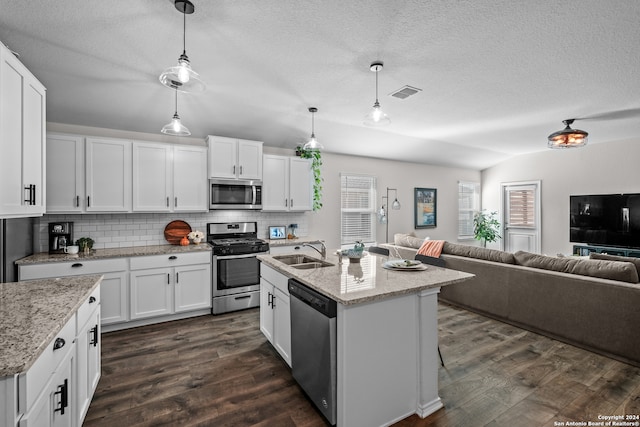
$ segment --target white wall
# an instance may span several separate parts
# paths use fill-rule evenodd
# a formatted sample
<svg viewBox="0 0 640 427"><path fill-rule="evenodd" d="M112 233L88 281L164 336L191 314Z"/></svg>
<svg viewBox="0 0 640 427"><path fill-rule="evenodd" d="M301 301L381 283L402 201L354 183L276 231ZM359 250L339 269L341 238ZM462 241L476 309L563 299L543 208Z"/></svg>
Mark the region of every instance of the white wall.
<svg viewBox="0 0 640 427"><path fill-rule="evenodd" d="M398 189L398 199L401 204L401 210L389 210L389 240L392 241L394 233L407 233L414 231L421 237L429 236L433 239L456 241L458 228L458 180L480 182L481 173L475 170L445 167L327 153L323 153L322 175L323 179L323 208L317 212L309 213L308 235L325 239L328 248L338 248L340 244L340 173L366 174L377 177L378 209L382 203L381 197L386 194L386 187ZM414 229L414 187L437 188L437 228ZM385 242L385 226L377 224L377 242ZM390 197L392 202L395 193L391 192Z"/></svg>
<svg viewBox="0 0 640 427"><path fill-rule="evenodd" d="M541 250L544 254L571 253L572 245L569 241L569 196L581 194L628 193L640 193L640 168L638 164L640 157L640 139L598 144L591 144L579 149L551 150L516 157L482 171L482 208L491 211L496 210L502 213L500 189L501 183L519 181L541 180L542 235Z"/></svg>

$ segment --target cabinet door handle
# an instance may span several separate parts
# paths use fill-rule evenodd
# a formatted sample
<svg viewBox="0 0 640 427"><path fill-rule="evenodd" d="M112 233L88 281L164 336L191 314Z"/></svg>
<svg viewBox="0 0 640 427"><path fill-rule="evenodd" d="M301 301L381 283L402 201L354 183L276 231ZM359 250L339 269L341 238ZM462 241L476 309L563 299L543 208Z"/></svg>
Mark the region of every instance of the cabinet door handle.
<svg viewBox="0 0 640 427"><path fill-rule="evenodd" d="M176 283L179 283L179 274L177 271L176 276Z"/></svg>
<svg viewBox="0 0 640 427"><path fill-rule="evenodd" d="M89 304L91 304L95 302L96 300L97 299L93 296L90 296L89 300Z"/></svg>
<svg viewBox="0 0 640 427"><path fill-rule="evenodd" d="M292 208L294 207L294 203L292 197L290 200L290 207Z"/></svg>
<svg viewBox="0 0 640 427"><path fill-rule="evenodd" d="M167 197L166 200L166 207L169 207L169 197Z"/></svg>
<svg viewBox="0 0 640 427"><path fill-rule="evenodd" d="M25 203L29 205L35 205L35 185L31 184L29 185L24 187L25 191L29 192L28 193L28 194L24 200Z"/></svg>
<svg viewBox="0 0 640 427"><path fill-rule="evenodd" d="M32 188L31 193L31 205L36 205L36 186L35 184L29 187L31 187Z"/></svg>
<svg viewBox="0 0 640 427"><path fill-rule="evenodd" d="M57 391L53 395L60 395L60 402L58 403L58 407L54 409L54 412L59 412L62 416L65 412L65 410L68 406L68 379L65 379L63 384L57 386Z"/></svg>
<svg viewBox="0 0 640 427"><path fill-rule="evenodd" d="M234 164L233 168L233 172L232 172L234 176L236 173L236 167Z"/></svg>
<svg viewBox="0 0 640 427"><path fill-rule="evenodd" d="M285 199L285 207L288 207L288 199Z"/></svg>
<svg viewBox="0 0 640 427"><path fill-rule="evenodd" d="M89 343L91 345L95 347L97 347L99 339L98 329L98 325L96 324L90 331L92 337Z"/></svg>
<svg viewBox="0 0 640 427"><path fill-rule="evenodd" d="M90 207L90 196L87 196L87 207Z"/></svg>
<svg viewBox="0 0 640 427"><path fill-rule="evenodd" d="M167 284L170 284L170 275L168 272L167 277Z"/></svg>
<svg viewBox="0 0 640 427"><path fill-rule="evenodd" d="M80 198L78 194L76 197L76 207L80 207L80 203L79 200Z"/></svg>
<svg viewBox="0 0 640 427"><path fill-rule="evenodd" d="M174 207L176 207L177 209L178 205L178 198L176 195L174 202Z"/></svg>
<svg viewBox="0 0 640 427"><path fill-rule="evenodd" d="M64 339L59 337L55 339L53 349L54 351L64 347L64 346L66 343Z"/></svg>
<svg viewBox="0 0 640 427"><path fill-rule="evenodd" d="M240 175L244 174L243 173L243 167L244 166L240 165Z"/></svg>
<svg viewBox="0 0 640 427"><path fill-rule="evenodd" d="M176 260L177 258L177 256L173 255L169 257L169 260Z"/></svg>
<svg viewBox="0 0 640 427"><path fill-rule="evenodd" d="M83 267L83 264L81 263L75 263L70 266L73 268L78 268Z"/></svg>
<svg viewBox="0 0 640 427"><path fill-rule="evenodd" d="M252 297L249 295L242 295L244 296L239 296L234 298L235 300L239 300L246 299Z"/></svg>

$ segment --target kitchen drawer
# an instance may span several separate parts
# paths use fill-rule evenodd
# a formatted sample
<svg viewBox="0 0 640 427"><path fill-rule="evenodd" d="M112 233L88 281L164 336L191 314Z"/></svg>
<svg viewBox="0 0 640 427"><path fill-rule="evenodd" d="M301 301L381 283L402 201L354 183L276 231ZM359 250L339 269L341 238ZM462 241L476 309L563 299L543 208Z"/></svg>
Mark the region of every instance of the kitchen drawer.
<svg viewBox="0 0 640 427"><path fill-rule="evenodd" d="M67 322L46 347L43 352L29 369L26 373L20 374L19 381L19 403L21 412L27 412L44 389L46 384L64 358L74 348L74 341L76 334L76 315L74 314Z"/></svg>
<svg viewBox="0 0 640 427"><path fill-rule="evenodd" d="M28 280L46 278L50 278L91 274L99 274L107 272L126 271L128 258L118 258L99 260L93 260L87 261L80 258L76 261L68 262L57 262L19 266L19 280Z"/></svg>
<svg viewBox="0 0 640 427"><path fill-rule="evenodd" d="M99 307L100 301L100 287L99 285L83 303L79 308L76 315L77 317L77 330L80 330L90 318L93 312Z"/></svg>
<svg viewBox="0 0 640 427"><path fill-rule="evenodd" d="M185 253L147 256L132 257L130 261L130 266L131 270L160 268L180 266L211 263L212 255L209 251Z"/></svg>
<svg viewBox="0 0 640 427"><path fill-rule="evenodd" d="M260 273L261 277L273 285L286 295L289 296L288 285L288 277L279 272L272 268L261 263L260 269Z"/></svg>

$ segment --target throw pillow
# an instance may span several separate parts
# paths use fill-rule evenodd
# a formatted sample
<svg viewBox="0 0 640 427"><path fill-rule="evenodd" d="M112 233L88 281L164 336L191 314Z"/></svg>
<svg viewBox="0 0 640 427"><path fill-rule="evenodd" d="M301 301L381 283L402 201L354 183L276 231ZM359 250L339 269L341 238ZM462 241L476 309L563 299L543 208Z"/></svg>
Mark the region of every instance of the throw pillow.
<svg viewBox="0 0 640 427"><path fill-rule="evenodd" d="M590 260L574 259L566 257L560 258L534 254L522 251L519 251L514 254L517 264L529 267L580 275L627 282L630 283L639 283L639 278L638 273L634 264L627 262L603 260Z"/></svg>
<svg viewBox="0 0 640 427"><path fill-rule="evenodd" d="M407 234L394 234L394 245L401 246L413 248L420 248L420 247L425 239L416 237L414 232Z"/></svg>

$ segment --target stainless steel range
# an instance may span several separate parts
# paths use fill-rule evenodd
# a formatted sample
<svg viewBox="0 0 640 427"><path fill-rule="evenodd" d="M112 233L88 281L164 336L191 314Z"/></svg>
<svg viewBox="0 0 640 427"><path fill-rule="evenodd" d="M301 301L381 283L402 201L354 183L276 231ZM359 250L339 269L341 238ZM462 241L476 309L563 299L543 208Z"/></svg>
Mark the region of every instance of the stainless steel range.
<svg viewBox="0 0 640 427"><path fill-rule="evenodd" d="M213 256L212 261L212 314L219 314L259 306L260 296L260 275L259 262L256 257L259 254L269 252L269 245L265 241L257 238L257 222L236 222L234 223L207 223L207 241L212 247Z"/></svg>

